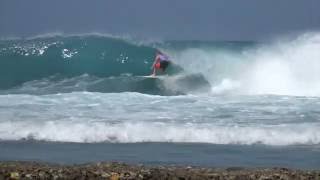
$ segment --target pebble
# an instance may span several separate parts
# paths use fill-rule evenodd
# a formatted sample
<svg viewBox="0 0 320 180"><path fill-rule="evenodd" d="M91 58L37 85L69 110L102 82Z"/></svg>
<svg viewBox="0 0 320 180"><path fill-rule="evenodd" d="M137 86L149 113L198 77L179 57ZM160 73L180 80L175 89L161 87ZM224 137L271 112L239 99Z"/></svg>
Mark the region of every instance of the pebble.
<svg viewBox="0 0 320 180"><path fill-rule="evenodd" d="M10 178L14 180L20 179L20 176L18 172L11 172L10 174Z"/></svg>
<svg viewBox="0 0 320 180"><path fill-rule="evenodd" d="M318 170L311 171L303 170L295 170L284 168L274 168L270 169L266 168L243 168L239 167L223 168L213 168L195 167L187 166L183 167L173 166L150 166L150 167L139 164L140 165L128 165L121 163L107 163L107 162L92 164L66 166L32 162L0 162L0 179L13 179L11 180L27 179L101 179L120 180L125 179L125 180L136 179L174 179L181 180L186 179L190 180L207 179L245 180L248 179L267 180L280 179L284 180L307 179L320 179L320 171Z"/></svg>

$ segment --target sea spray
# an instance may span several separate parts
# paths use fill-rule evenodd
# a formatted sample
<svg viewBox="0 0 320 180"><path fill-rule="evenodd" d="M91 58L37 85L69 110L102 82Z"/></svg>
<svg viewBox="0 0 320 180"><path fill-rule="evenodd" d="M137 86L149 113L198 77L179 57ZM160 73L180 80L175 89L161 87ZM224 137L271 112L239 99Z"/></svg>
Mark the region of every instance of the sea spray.
<svg viewBox="0 0 320 180"><path fill-rule="evenodd" d="M305 34L290 40L277 41L273 43L267 43L233 42L218 42L210 46L206 45L205 47L189 46L182 48L173 50L168 47L168 51L173 54L177 62L184 67L186 71L197 73L202 73L212 86L212 93L217 94L221 93L244 94L273 94L286 95L309 96L320 96L320 82L318 78L320 74L320 53L318 50L320 47L318 32L312 34Z"/></svg>

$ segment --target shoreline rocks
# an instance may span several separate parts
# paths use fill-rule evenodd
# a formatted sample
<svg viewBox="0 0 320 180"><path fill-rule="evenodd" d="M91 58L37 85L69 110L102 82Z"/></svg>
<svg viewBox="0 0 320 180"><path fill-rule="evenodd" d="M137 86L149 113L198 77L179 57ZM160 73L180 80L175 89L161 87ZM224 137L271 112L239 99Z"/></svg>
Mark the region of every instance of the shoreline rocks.
<svg viewBox="0 0 320 180"><path fill-rule="evenodd" d="M81 179L108 179L112 180L153 179L184 180L214 179L237 180L255 179L262 180L267 180L280 179L284 180L307 179L309 180L314 179L320 180L320 170L299 170L283 168L243 168L239 167L221 168L196 167L186 166L160 166L128 165L128 164L113 162L105 162L88 164L72 165L62 165L34 162L0 162L0 179Z"/></svg>

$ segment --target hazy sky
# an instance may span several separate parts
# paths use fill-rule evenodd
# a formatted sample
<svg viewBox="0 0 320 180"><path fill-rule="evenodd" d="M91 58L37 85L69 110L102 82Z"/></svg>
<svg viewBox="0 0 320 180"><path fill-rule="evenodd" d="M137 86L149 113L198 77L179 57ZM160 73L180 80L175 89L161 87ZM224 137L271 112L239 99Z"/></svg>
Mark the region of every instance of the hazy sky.
<svg viewBox="0 0 320 180"><path fill-rule="evenodd" d="M145 38L176 39L201 40L261 40L280 35L285 34L309 31L315 31L320 29L320 0L157 0L46 0L0 0L0 37L17 36L30 36L47 33L60 32L68 34L97 32L121 35L125 34Z"/></svg>

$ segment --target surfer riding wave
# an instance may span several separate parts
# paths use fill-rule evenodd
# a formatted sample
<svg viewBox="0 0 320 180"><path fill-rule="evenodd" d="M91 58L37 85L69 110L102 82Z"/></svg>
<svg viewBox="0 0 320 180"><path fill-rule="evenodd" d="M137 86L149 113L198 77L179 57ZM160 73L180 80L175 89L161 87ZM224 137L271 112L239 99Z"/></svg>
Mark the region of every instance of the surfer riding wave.
<svg viewBox="0 0 320 180"><path fill-rule="evenodd" d="M157 70L160 70L160 68L162 72L165 72L166 68L170 65L171 61L170 62L169 56L163 53L159 50L157 48L156 52L155 59L153 64L151 68L153 69L153 71L151 75L149 76L156 76Z"/></svg>

